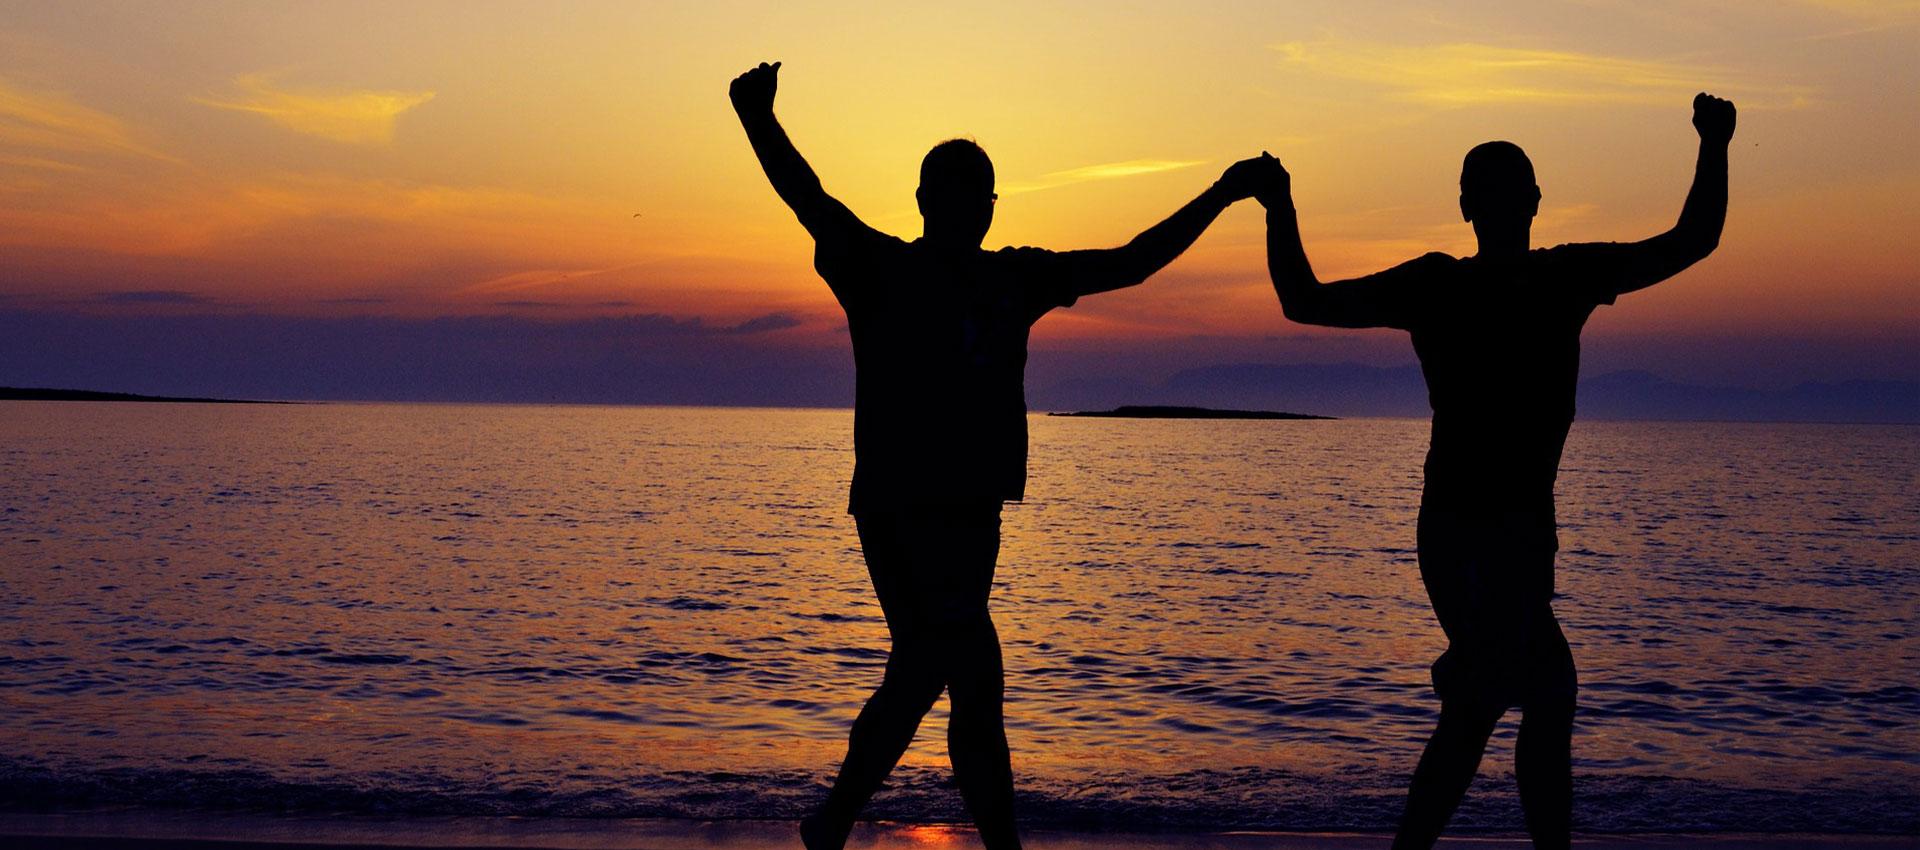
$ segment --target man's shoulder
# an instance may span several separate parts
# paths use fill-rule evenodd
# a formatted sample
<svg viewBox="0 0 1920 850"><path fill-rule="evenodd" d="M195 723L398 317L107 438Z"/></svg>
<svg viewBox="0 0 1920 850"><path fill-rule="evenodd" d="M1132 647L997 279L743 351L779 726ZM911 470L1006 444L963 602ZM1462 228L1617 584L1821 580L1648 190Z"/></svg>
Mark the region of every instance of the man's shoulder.
<svg viewBox="0 0 1920 850"><path fill-rule="evenodd" d="M1533 252L1537 272L1543 276L1553 278L1565 285L1556 290L1569 294L1578 302L1588 306L1612 304L1616 300L1622 262L1631 256L1632 248L1630 244L1614 242L1588 242L1584 243L1567 243Z"/></svg>
<svg viewBox="0 0 1920 850"><path fill-rule="evenodd" d="M1042 261L1057 256L1057 252L1043 248L1031 246L1007 246L986 253L997 260L1018 262L1025 261Z"/></svg>
<svg viewBox="0 0 1920 850"><path fill-rule="evenodd" d="M1613 242L1580 242L1578 243L1564 243L1548 248L1537 248L1530 252L1530 256L1536 261L1549 262L1576 262L1601 256L1620 247L1621 243Z"/></svg>
<svg viewBox="0 0 1920 850"><path fill-rule="evenodd" d="M909 248L914 243L891 234L867 227L859 243L861 247L877 250L896 251Z"/></svg>
<svg viewBox="0 0 1920 850"><path fill-rule="evenodd" d="M858 234L836 239L815 239L815 267L822 273L841 273L890 261L910 248L910 243L895 236L869 228Z"/></svg>
<svg viewBox="0 0 1920 850"><path fill-rule="evenodd" d="M894 235L865 226L851 228L830 238L815 238L816 252L846 253L857 253L865 251L902 249L908 247L910 243Z"/></svg>
<svg viewBox="0 0 1920 850"><path fill-rule="evenodd" d="M1433 278L1443 277L1451 273L1459 263L1459 259L1443 252L1436 252L1427 253L1404 262L1387 270L1386 273L1402 277Z"/></svg>
<svg viewBox="0 0 1920 850"><path fill-rule="evenodd" d="M983 249L982 255L987 267L993 269L992 274L1018 280L1039 278L1050 279L1063 273L1066 268L1065 254L1048 249L1030 246L1009 246L989 251Z"/></svg>

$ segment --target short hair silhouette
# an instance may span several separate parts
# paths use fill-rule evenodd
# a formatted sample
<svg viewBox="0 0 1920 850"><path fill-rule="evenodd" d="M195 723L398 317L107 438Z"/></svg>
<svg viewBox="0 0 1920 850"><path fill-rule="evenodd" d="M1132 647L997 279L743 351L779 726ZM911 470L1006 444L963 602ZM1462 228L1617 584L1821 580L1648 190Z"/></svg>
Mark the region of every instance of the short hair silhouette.
<svg viewBox="0 0 1920 850"><path fill-rule="evenodd" d="M1491 141L1475 146L1465 155L1460 179L1462 212L1469 219L1477 219L1484 215L1498 217L1532 216L1537 210L1539 191L1531 161L1520 147L1508 141Z"/></svg>
<svg viewBox="0 0 1920 850"><path fill-rule="evenodd" d="M993 190L995 179L993 166L986 152L973 139L955 138L936 144L924 158L920 170L920 187L943 192L991 194Z"/></svg>
<svg viewBox="0 0 1920 850"><path fill-rule="evenodd" d="M936 144L923 159L916 197L928 236L939 241L976 246L982 242L991 225L995 199L993 166L986 152L973 139L955 138Z"/></svg>

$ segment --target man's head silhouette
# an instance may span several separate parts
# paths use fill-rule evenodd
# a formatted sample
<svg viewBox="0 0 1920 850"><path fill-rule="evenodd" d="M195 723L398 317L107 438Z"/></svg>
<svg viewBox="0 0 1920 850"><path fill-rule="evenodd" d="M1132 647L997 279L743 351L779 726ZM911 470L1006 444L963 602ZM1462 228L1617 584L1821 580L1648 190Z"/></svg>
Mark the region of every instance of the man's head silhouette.
<svg viewBox="0 0 1920 850"><path fill-rule="evenodd" d="M1526 233L1530 228L1531 219L1537 214L1540 195L1531 162L1521 148L1508 141L1493 141L1478 145L1468 152L1464 160L1460 181L1460 206L1464 219L1471 223L1484 243L1489 236L1502 237Z"/></svg>
<svg viewBox="0 0 1920 850"><path fill-rule="evenodd" d="M924 233L928 240L947 245L979 247L992 223L995 200L993 166L985 151L975 142L965 139L953 139L935 145L923 160L916 197L924 222Z"/></svg>

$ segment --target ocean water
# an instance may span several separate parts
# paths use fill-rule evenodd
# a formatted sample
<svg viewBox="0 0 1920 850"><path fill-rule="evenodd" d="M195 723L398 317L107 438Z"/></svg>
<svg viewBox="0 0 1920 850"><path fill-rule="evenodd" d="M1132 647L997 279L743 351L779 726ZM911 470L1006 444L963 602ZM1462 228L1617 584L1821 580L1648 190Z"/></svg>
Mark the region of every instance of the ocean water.
<svg viewBox="0 0 1920 850"><path fill-rule="evenodd" d="M631 817L794 818L826 788L853 715L881 674L887 642L844 506L852 421L847 411L406 405L245 406L2 402L0 426L0 809L47 810L118 807L267 812ZM1119 829L1389 828L1435 711L1427 667L1445 645L1418 581L1412 542L1425 421L1134 421L1033 417L1030 502L1009 507L994 605L1009 668L1008 722L1027 822ZM1920 831L1920 426L1578 423L1560 478L1559 610L1581 672L1576 761L1577 819L1584 830ZM898 820L965 820L944 762L944 710L938 707L871 814ZM1518 830L1509 717L1457 822L1467 828Z"/></svg>

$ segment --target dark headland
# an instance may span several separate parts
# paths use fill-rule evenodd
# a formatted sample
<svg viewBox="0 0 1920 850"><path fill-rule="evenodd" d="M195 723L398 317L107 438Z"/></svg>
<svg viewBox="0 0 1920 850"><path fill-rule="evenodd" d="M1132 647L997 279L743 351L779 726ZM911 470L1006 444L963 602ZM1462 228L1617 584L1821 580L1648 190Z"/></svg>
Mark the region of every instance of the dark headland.
<svg viewBox="0 0 1920 850"><path fill-rule="evenodd" d="M1051 416L1161 419L1241 419L1264 420L1328 420L1336 417L1274 411L1238 410L1183 406L1127 405L1105 411L1058 412L1047 414Z"/></svg>
<svg viewBox="0 0 1920 850"><path fill-rule="evenodd" d="M136 402L239 404L298 404L295 402L185 397L153 396L125 393L67 389L0 387L0 401L21 400L46 401L101 401Z"/></svg>

